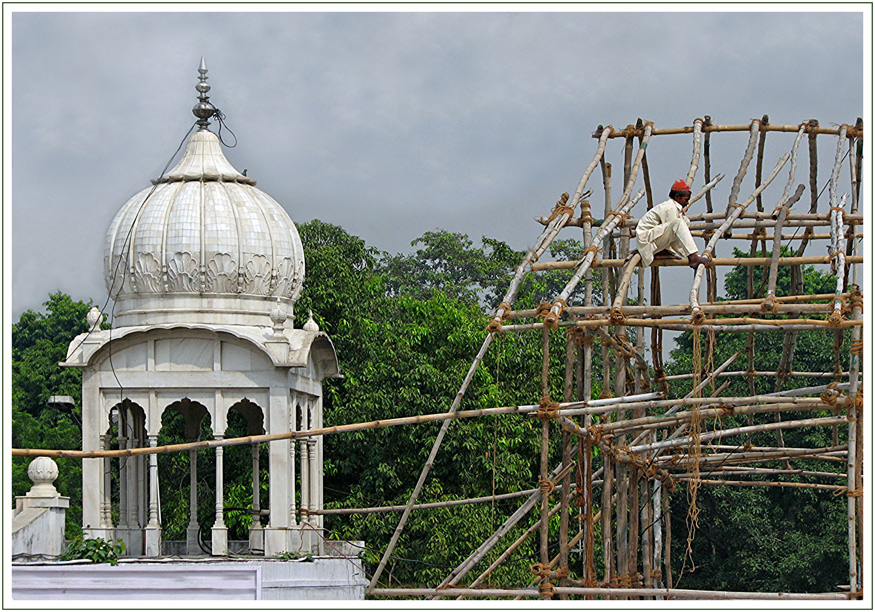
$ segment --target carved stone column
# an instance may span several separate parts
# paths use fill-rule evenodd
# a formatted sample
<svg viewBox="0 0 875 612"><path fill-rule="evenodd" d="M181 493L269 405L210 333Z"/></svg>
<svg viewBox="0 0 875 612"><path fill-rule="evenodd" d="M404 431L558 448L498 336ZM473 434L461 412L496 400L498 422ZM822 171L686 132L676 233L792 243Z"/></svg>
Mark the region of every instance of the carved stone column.
<svg viewBox="0 0 875 612"><path fill-rule="evenodd" d="M217 446L215 467L216 473L215 477L216 485L216 500L215 521L211 532L212 540L212 556L225 556L229 553L228 546L228 541L227 528L224 523L223 512L224 512L223 501L224 486L223 471L223 446ZM215 434L215 440L222 440L224 436L221 434Z"/></svg>
<svg viewBox="0 0 875 612"><path fill-rule="evenodd" d="M186 550L188 555L196 555L201 553L199 542L199 526L197 518L198 509L197 498L197 449L189 449L190 471L190 497L189 501L190 509L190 521L186 531ZM195 440L188 440L189 443Z"/></svg>
<svg viewBox="0 0 875 612"><path fill-rule="evenodd" d="M159 486L158 475L157 454L151 453L148 457L148 479L149 487L148 522L145 528L145 556L149 557L160 556L161 552L161 527L158 516L159 512ZM157 446L157 435L151 433L148 437L149 447L153 448Z"/></svg>

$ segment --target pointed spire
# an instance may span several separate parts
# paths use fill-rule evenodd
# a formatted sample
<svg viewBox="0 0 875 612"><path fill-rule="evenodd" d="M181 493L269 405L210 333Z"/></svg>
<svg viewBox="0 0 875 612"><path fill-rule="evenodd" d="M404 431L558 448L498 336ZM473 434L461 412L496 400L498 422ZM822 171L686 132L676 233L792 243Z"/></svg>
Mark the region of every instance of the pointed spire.
<svg viewBox="0 0 875 612"><path fill-rule="evenodd" d="M210 103L207 94L211 88L207 83L207 69L204 58L202 56L198 70L199 74L199 83L196 85L196 89L199 93L199 102L192 110L193 114L198 118L197 124L201 130L207 129L209 125L209 120L216 112L216 108Z"/></svg>

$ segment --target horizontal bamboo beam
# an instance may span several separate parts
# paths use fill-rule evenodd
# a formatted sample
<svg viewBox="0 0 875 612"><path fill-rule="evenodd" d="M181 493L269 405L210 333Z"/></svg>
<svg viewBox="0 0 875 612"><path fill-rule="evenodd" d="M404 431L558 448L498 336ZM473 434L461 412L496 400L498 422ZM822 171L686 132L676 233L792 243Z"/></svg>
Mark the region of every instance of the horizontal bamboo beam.
<svg viewBox="0 0 875 612"><path fill-rule="evenodd" d="M773 593L714 591L683 589L574 587L554 587L557 594L562 594L616 598L621 597L661 597L667 599L711 599L718 600L741 599L766 600L849 600L849 593ZM443 597L486 597L490 598L513 597L525 597L540 598L539 590L534 587L505 589L495 588L443 588L439 589L427 588L367 588L364 594L375 597L401 597L405 598L438 596Z"/></svg>
<svg viewBox="0 0 875 612"><path fill-rule="evenodd" d="M716 331L740 333L751 331L774 331L842 329L864 326L862 320L844 320L836 325L827 320L809 319L764 319L744 317L740 318L708 319L693 324L690 319L645 319L627 318L618 323L608 318L558 322L557 327L597 328L604 326L620 326L654 328L662 328L681 331L692 331L712 328ZM501 332L517 332L544 328L544 322L507 325L502 327Z"/></svg>
<svg viewBox="0 0 875 612"><path fill-rule="evenodd" d="M810 134L840 135L841 127L826 127L805 122L797 125L775 125L767 124L757 121L759 125L759 131L772 132L788 132L797 133L804 125L804 132ZM705 125L701 128L703 133L735 132L749 132L752 123L736 125ZM607 138L643 137L643 129L630 125L625 128L619 130L612 128ZM692 134L695 126L684 126L675 128L652 128L650 136L663 135L671 135ZM852 138L863 137L864 133L863 128L846 125L846 138ZM598 129L591 135L595 138L601 138L603 129Z"/></svg>
<svg viewBox="0 0 875 612"><path fill-rule="evenodd" d="M810 483L786 481L751 481L702 479L692 476L677 476L673 475L674 480L687 481L694 480L699 484L750 487L769 487L792 488L799 488L835 491L847 490L846 486L815 483Z"/></svg>
<svg viewBox="0 0 875 612"><path fill-rule="evenodd" d="M540 489L530 489L510 493L457 500L449 500L441 502L432 502L413 505L413 509L426 509L443 508L470 504L487 503L512 499L537 493ZM337 508L308 511L312 515L342 515L361 514L382 513L402 511L408 506L405 505L356 508ZM554 490L561 491L563 485L557 483ZM597 484L602 481L593 481Z"/></svg>
<svg viewBox="0 0 875 612"><path fill-rule="evenodd" d="M12 456L36 457L42 456L57 458L81 458L124 457L155 454L162 454L207 448L258 444L284 440L305 438L396 426L502 414L525 414L537 411L541 405L523 405L463 411L419 415L343 425L300 431L184 443L171 445L114 450L92 451L45 449L11 449ZM659 392L618 398L608 398L596 400L560 403L559 407L576 407L588 405L606 406L633 401L646 397L660 396Z"/></svg>
<svg viewBox="0 0 875 612"><path fill-rule="evenodd" d="M712 263L717 266L767 266L772 262L771 258L761 257L743 258L712 258ZM806 256L780 257L778 261L779 265L804 265L829 264L831 259L829 255L824 256ZM538 262L531 265L532 272L572 269L579 263L575 261L556 261L554 262ZM680 259L675 260L662 259L654 261L651 267L688 267L688 261ZM617 259L598 259L593 262L592 267L597 268L607 267L612 268L624 266L625 260ZM846 263L850 264L863 262L863 256L847 256Z"/></svg>
<svg viewBox="0 0 875 612"><path fill-rule="evenodd" d="M807 372L789 371L791 372L781 374L790 377L825 378L833 378L837 375L833 372ZM744 371L726 371L718 374L719 377L749 376L752 372ZM695 374L691 373L672 375L666 376L664 380L683 380L695 378ZM756 371L755 375L760 377L765 376L774 377L780 374L776 371ZM845 379L849 376L849 372L843 372L840 376Z"/></svg>
<svg viewBox="0 0 875 612"><path fill-rule="evenodd" d="M650 316L683 315L690 315L691 309L687 303L674 305L654 306L623 305L620 310L624 316L646 315ZM765 314L771 315L796 313L812 315L819 314L825 315L833 313L833 304L825 303L779 303L775 305L776 310ZM761 301L754 304L726 303L706 304L701 307L706 314L763 314ZM576 307L570 306L565 309L567 313L582 316L609 316L614 309L608 305L598 306ZM510 311L508 319L533 318L537 316L537 310Z"/></svg>

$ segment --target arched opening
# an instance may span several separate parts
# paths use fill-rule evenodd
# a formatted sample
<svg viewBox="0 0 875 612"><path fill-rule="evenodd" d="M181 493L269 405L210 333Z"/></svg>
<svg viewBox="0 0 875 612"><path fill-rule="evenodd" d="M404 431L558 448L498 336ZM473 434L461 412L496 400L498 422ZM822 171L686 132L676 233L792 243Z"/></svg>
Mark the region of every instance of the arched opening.
<svg viewBox="0 0 875 612"><path fill-rule="evenodd" d="M230 541L248 541L249 553L262 554L264 550L262 517L267 515L268 499L268 444L255 444L232 446L225 448L224 465L225 485L225 522L229 530L228 536ZM227 416L226 438L234 438L265 434L263 411L261 407L248 399L243 399L230 407Z"/></svg>
<svg viewBox="0 0 875 612"><path fill-rule="evenodd" d="M210 553L208 531L215 519L215 455L211 449L192 449L186 452L158 454L160 513L165 552L172 554L184 554L193 555ZM162 413L158 442L159 446L194 442L213 439L211 418L206 408L198 402L184 398L167 406Z"/></svg>
<svg viewBox="0 0 875 612"><path fill-rule="evenodd" d="M144 529L148 520L148 457L144 455L120 457L116 459L104 458L104 493L100 510L101 525L110 529L115 523L117 536L125 542L127 553L131 555L144 554ZM144 408L126 398L110 409L108 428L104 435L103 448L121 450L148 447L145 423L146 419Z"/></svg>

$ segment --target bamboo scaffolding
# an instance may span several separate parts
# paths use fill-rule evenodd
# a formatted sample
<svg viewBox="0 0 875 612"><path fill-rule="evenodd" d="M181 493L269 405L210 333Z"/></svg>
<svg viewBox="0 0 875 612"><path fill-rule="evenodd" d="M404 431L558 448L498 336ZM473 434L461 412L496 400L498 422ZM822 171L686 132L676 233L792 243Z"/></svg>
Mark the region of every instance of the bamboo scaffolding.
<svg viewBox="0 0 875 612"><path fill-rule="evenodd" d="M453 586L459 582L497 543L506 534L535 507L543 495L539 488L537 493L533 494L512 516L508 518L502 526L463 562L451 572L449 576L441 583L438 589L442 589ZM550 480L560 479L573 468L573 464L564 467L560 465L550 474ZM438 596L448 596L443 593L439 593Z"/></svg>
<svg viewBox="0 0 875 612"><path fill-rule="evenodd" d="M698 437L702 442L710 440L756 432L772 431L778 429L787 429L801 427L808 427L838 424L848 425L848 418L843 416L837 417L826 417L767 423L749 426L731 428L701 433ZM627 452L631 455L638 453L690 445L693 441L692 437L661 441L649 444L630 446Z"/></svg>
<svg viewBox="0 0 875 612"><path fill-rule="evenodd" d="M774 228L776 220L773 212L746 211L741 213L734 227L738 229L745 229L749 228L762 229ZM825 227L829 225L829 213L794 213L790 212L787 216L784 227ZM712 229L718 227L725 218L725 213L706 213L686 215L692 229ZM599 227L605 224L605 219L569 219L566 227L582 227L585 221L595 227ZM862 224L865 220L864 215L853 212L847 215L847 224ZM631 218L626 220L625 226L631 229L636 227L640 219ZM551 220L549 216L540 216L533 219L543 225L549 224Z"/></svg>
<svg viewBox="0 0 875 612"><path fill-rule="evenodd" d="M738 204L736 198L738 191L736 184L740 187L740 183L743 173L741 168L731 191L727 211L727 218L716 231L705 247L705 252L709 254L713 253L717 242L724 233L731 228L739 213L743 210L772 182L789 158L791 154L787 153L780 159L765 182L757 187L751 195L742 203ZM704 319L704 314L699 307L698 295L701 282L705 269L704 265L700 264L697 268L690 294L690 303L693 319L697 321ZM743 160L742 168L746 169L746 165ZM745 159L749 162L749 157L746 153ZM752 128L752 137L755 132ZM748 152L752 152L750 146Z"/></svg>
<svg viewBox="0 0 875 612"><path fill-rule="evenodd" d="M658 596L668 599L712 599L716 600L739 599L764 600L846 600L850 597L844 593L784 593L712 591L681 589L608 588L596 587L556 587L555 592L573 595L590 595L610 598L622 596ZM376 597L402 597L406 598L439 596L444 597L487 597L492 598L509 597L528 597L537 598L541 596L537 587L507 589L487 588L468 589L464 588L431 589L427 588L367 588L365 594Z"/></svg>
<svg viewBox="0 0 875 612"><path fill-rule="evenodd" d="M715 258L711 260L714 266L763 266L771 264L772 259L764 257L735 257L731 258ZM778 264L783 266L794 265L805 265L828 264L831 260L830 255L824 256L801 256L779 257ZM575 268L580 262L573 262L560 261L556 262L540 262L531 266L532 272L569 269ZM625 262L619 259L598 259L590 266L597 268L607 267L612 268L622 267ZM688 265L686 261L662 259L654 261L651 267L679 267ZM863 256L848 256L845 262L858 264L863 262Z"/></svg>
<svg viewBox="0 0 875 612"><path fill-rule="evenodd" d="M828 127L821 127L815 119L798 125L760 125L759 130L774 132L796 132L803 127L806 133L814 135L818 134L835 135L840 134L840 128ZM753 123L760 124L761 120L753 120L750 124L728 125L716 125L708 123L702 128L705 134L720 132L749 132ZM653 136L662 135L673 135L688 134L694 132L695 126L686 126L677 128L654 128L650 131ZM641 128L630 126L620 130L613 130L609 138L626 138L639 135ZM851 128L847 128L847 137L863 137L863 126ZM597 130L592 137L597 138L601 136L601 131Z"/></svg>

